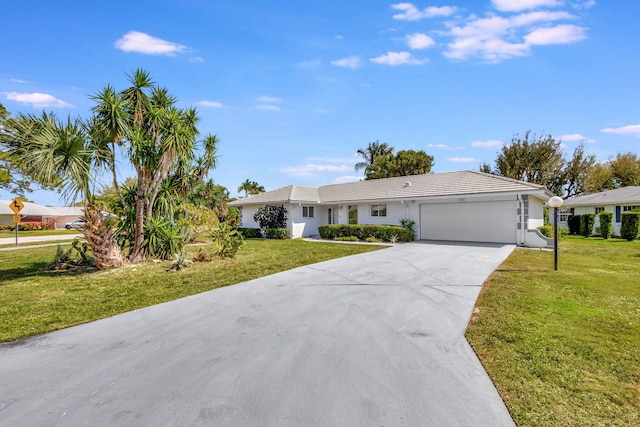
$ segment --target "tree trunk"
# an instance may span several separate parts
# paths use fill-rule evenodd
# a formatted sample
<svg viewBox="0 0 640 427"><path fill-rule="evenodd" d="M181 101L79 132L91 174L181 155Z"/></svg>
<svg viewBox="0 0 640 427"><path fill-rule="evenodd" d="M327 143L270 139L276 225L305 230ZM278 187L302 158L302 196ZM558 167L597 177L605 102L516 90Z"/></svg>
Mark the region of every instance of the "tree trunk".
<svg viewBox="0 0 640 427"><path fill-rule="evenodd" d="M140 179L138 183L138 188L136 196L135 226L134 229L134 244L132 252L129 256L129 260L132 262L140 262L145 259L145 255L143 246L144 238L144 226L145 204L144 189L141 189Z"/></svg>
<svg viewBox="0 0 640 427"><path fill-rule="evenodd" d="M113 226L104 221L102 213L95 204L89 204L85 207L84 214L84 218L87 223L86 227L82 231L86 241L91 250L98 269L104 269L122 266L126 260L117 242Z"/></svg>

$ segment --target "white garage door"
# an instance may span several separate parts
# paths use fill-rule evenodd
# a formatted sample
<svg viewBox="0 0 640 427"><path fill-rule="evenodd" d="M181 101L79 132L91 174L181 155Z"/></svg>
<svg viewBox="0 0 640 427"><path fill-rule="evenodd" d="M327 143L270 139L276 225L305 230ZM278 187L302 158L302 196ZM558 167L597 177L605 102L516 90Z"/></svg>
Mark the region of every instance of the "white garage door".
<svg viewBox="0 0 640 427"><path fill-rule="evenodd" d="M420 219L421 239L484 242L516 243L517 231L517 201L472 202L458 203L424 204L420 206Z"/></svg>

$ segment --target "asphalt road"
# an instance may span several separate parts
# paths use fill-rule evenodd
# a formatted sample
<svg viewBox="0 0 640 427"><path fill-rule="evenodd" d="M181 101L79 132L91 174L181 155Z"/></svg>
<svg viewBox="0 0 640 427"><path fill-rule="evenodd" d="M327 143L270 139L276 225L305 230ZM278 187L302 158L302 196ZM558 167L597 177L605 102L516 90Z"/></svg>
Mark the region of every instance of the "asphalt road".
<svg viewBox="0 0 640 427"><path fill-rule="evenodd" d="M455 244L419 242L320 263L14 343L0 345L0 425L7 426L388 426L514 426L505 406L463 335L483 280L514 250L510 245Z"/></svg>

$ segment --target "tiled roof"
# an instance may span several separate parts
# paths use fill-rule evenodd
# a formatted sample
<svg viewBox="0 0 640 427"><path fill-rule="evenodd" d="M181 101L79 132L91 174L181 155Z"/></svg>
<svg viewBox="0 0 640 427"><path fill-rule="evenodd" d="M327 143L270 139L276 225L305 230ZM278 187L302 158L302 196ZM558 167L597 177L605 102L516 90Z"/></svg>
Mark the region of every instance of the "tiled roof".
<svg viewBox="0 0 640 427"><path fill-rule="evenodd" d="M360 201L416 198L511 192L546 192L551 195L543 186L474 171L460 171L456 172L429 174L371 180L365 180L351 183L327 185L318 187L312 187L292 185L232 202L231 206L238 206L254 204L301 202L318 203L333 203L351 201L355 202Z"/></svg>
<svg viewBox="0 0 640 427"><path fill-rule="evenodd" d="M587 195L571 199L565 201L564 206L581 206L606 205L640 203L640 186L630 186Z"/></svg>

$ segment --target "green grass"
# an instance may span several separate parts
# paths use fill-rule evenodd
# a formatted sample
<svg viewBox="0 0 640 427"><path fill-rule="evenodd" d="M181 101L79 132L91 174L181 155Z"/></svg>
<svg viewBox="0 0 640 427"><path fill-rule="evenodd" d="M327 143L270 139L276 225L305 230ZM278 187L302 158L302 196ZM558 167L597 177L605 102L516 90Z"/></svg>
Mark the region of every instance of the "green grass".
<svg viewBox="0 0 640 427"><path fill-rule="evenodd" d="M559 271L553 271L553 252L518 249L494 272L483 287L467 332L467 338L483 363L515 420L518 426L640 426L640 241L628 242L616 239L607 240L570 237L560 242Z"/></svg>
<svg viewBox="0 0 640 427"><path fill-rule="evenodd" d="M381 249L385 246L361 245L349 245L309 242L298 240L269 241L265 240L247 240L234 259L223 260L217 259L210 263L194 263L190 268L176 272L165 272L171 261L157 263L150 261L105 271L59 272L43 271L44 266L53 259L57 247L36 248L0 252L0 342L10 341L59 329L221 287L230 285L304 265L354 254ZM189 258L201 247L211 249L209 245L188 246Z"/></svg>

